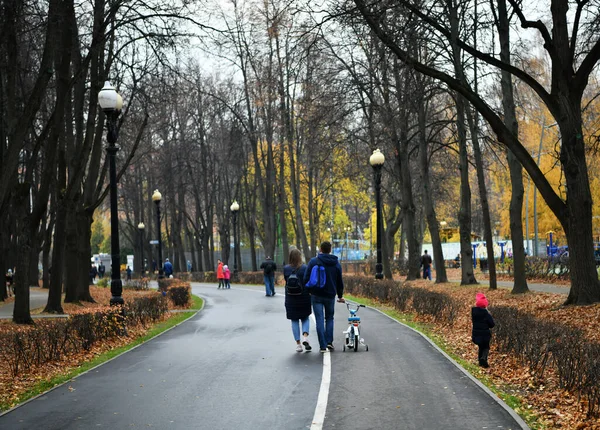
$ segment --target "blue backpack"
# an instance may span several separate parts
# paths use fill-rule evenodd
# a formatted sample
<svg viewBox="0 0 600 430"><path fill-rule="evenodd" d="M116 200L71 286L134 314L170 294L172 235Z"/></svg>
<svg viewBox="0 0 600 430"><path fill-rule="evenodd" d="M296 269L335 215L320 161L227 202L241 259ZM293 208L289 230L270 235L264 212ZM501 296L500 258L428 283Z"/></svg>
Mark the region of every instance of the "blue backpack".
<svg viewBox="0 0 600 430"><path fill-rule="evenodd" d="M326 280L326 275L324 266L321 264L321 260L317 256L317 265L313 266L311 272L310 277L306 285L307 288L324 288Z"/></svg>

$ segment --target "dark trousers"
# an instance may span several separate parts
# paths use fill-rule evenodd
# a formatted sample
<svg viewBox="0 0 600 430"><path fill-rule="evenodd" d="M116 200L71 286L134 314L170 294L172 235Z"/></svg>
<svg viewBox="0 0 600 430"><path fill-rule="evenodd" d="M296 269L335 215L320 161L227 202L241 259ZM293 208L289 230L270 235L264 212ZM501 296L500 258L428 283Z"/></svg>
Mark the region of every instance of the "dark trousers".
<svg viewBox="0 0 600 430"><path fill-rule="evenodd" d="M481 342L477 344L478 346L478 356L479 364L481 365L485 365L487 368L487 363L490 346L490 342L489 340L487 341Z"/></svg>

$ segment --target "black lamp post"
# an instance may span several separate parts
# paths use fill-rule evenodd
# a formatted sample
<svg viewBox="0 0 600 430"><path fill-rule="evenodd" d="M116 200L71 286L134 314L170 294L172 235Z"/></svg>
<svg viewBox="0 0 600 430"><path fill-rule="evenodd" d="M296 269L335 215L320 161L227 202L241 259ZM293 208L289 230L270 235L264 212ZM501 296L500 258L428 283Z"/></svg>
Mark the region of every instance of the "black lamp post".
<svg viewBox="0 0 600 430"><path fill-rule="evenodd" d="M237 214L239 210L239 205L236 200L231 204L230 209L232 214L233 220L233 224L234 246L234 260L233 273L233 277L237 282L237 256L238 250L237 227Z"/></svg>
<svg viewBox="0 0 600 430"><path fill-rule="evenodd" d="M123 305L124 301L122 297L122 283L120 275L120 255L117 198L116 157L119 148L115 145L118 138L118 130L117 121L122 109L123 102L122 98L108 80L98 95L98 102L106 117L107 139L109 144L106 148L109 165L110 195L111 217L111 294L110 305Z"/></svg>
<svg viewBox="0 0 600 430"><path fill-rule="evenodd" d="M156 205L157 223L158 245L158 271L159 269L158 279L163 279L164 277L162 254L161 224L160 209L160 204L162 197L161 193L156 189L152 195L152 199Z"/></svg>
<svg viewBox="0 0 600 430"><path fill-rule="evenodd" d="M383 227L381 198L380 194L381 184L381 173L385 158L379 149L376 149L371 156L369 161L374 170L377 218L376 225L377 258L375 279L383 279L383 272L381 248L381 238Z"/></svg>
<svg viewBox="0 0 600 430"><path fill-rule="evenodd" d="M143 255L144 247L144 241L143 237L145 226L146 225L142 222L141 221L138 225L138 229L140 233L140 237L141 257L141 268L140 273L141 271L141 276L143 277L145 273L145 269L144 254Z"/></svg>

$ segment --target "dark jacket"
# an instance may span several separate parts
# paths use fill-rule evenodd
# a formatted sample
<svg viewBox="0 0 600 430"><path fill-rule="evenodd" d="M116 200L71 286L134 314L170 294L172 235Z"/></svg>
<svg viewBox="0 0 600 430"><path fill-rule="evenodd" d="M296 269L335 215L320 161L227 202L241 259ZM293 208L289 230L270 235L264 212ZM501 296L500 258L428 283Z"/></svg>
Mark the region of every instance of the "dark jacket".
<svg viewBox="0 0 600 430"><path fill-rule="evenodd" d="M266 260L261 264L260 268L263 269L264 275L270 276L273 275L277 268L276 263L272 260Z"/></svg>
<svg viewBox="0 0 600 430"><path fill-rule="evenodd" d="M294 320L302 319L307 317L312 313L311 306L311 298L307 288L305 288L302 295L294 295L292 296L285 294L285 301L286 315L287 319ZM297 269L296 274L300 282L304 285L303 280L307 267L304 263L300 268ZM284 277L286 281L295 269L291 265L286 265L283 269Z"/></svg>
<svg viewBox="0 0 600 430"><path fill-rule="evenodd" d="M472 307L472 322L473 326L472 333L472 341L476 344L488 342L491 340L491 333L490 328L493 328L495 325L494 321L490 313L484 308L476 307Z"/></svg>
<svg viewBox="0 0 600 430"><path fill-rule="evenodd" d="M432 262L432 259L430 255L428 254L423 254L421 258L421 265L423 268L427 268L431 266Z"/></svg>
<svg viewBox="0 0 600 430"><path fill-rule="evenodd" d="M306 284L310 278L312 268L318 263L317 259L321 259L321 264L325 267L326 279L324 288L308 288L311 295L334 298L337 295L340 299L343 295L344 287L342 276L342 269L337 256L330 254L325 254L321 253L317 257L311 258L304 276L304 284Z"/></svg>

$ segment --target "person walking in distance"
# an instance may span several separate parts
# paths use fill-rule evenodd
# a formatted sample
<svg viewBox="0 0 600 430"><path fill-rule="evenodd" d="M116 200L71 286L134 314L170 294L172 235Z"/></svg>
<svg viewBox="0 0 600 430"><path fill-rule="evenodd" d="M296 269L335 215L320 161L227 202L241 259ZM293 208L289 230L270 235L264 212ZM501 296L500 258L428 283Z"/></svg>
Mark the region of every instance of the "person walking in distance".
<svg viewBox="0 0 600 430"><path fill-rule="evenodd" d="M285 295L286 318L291 320L292 331L296 344L296 352L303 352L303 346L307 353L312 349L309 342L309 332L310 324L309 317L311 313L311 297L304 285L304 277L307 267L302 261L302 253L296 248L292 248L289 254L289 264L283 267L284 278L286 282ZM302 344L301 341L301 331L302 329Z"/></svg>
<svg viewBox="0 0 600 430"><path fill-rule="evenodd" d="M230 279L231 273L229 268L228 265L223 265L223 278L224 284L223 288L228 289L230 289Z"/></svg>
<svg viewBox="0 0 600 430"><path fill-rule="evenodd" d="M225 287L224 280L223 265L224 267L223 263L219 258L218 260L217 271L216 271L218 283L218 289L223 288Z"/></svg>
<svg viewBox="0 0 600 430"><path fill-rule="evenodd" d="M310 260L304 276L304 284L306 285L310 279L312 268L318 265L324 267L325 275L325 284L321 287L312 287L308 289L311 295L311 301L316 322L316 329L320 347L320 352L333 351L335 299L337 294L338 302L345 302L343 296L344 286L342 276L342 269L337 256L331 254L332 247L330 242L326 241L320 244L320 254Z"/></svg>
<svg viewBox="0 0 600 430"><path fill-rule="evenodd" d="M90 285L91 285L95 283L95 279L98 274L98 272L95 264L92 264L90 270L89 274L90 280Z"/></svg>
<svg viewBox="0 0 600 430"><path fill-rule="evenodd" d="M163 267L165 277L168 278L172 276L173 272L173 266L171 262L170 263L169 258L166 258Z"/></svg>
<svg viewBox="0 0 600 430"><path fill-rule="evenodd" d="M99 266L98 267L98 273L99 279L103 279L104 277L106 268L102 261L101 261Z"/></svg>
<svg viewBox="0 0 600 430"><path fill-rule="evenodd" d="M421 258L421 265L423 268L423 279L427 279L432 280L431 273L431 269L432 259L427 250L424 250L424 253Z"/></svg>
<svg viewBox="0 0 600 430"><path fill-rule="evenodd" d="M265 261L263 261L260 267L263 271L264 276L264 280L266 291L266 296L275 296L274 277L275 272L277 268L276 264L269 255L267 256Z"/></svg>
<svg viewBox="0 0 600 430"><path fill-rule="evenodd" d="M489 303L484 293L480 292L476 294L476 305L471 309L472 319L472 340L478 347L478 360L480 367L489 368L488 359L489 351L490 347L491 333L490 329L494 327L495 323L491 315L487 309Z"/></svg>

